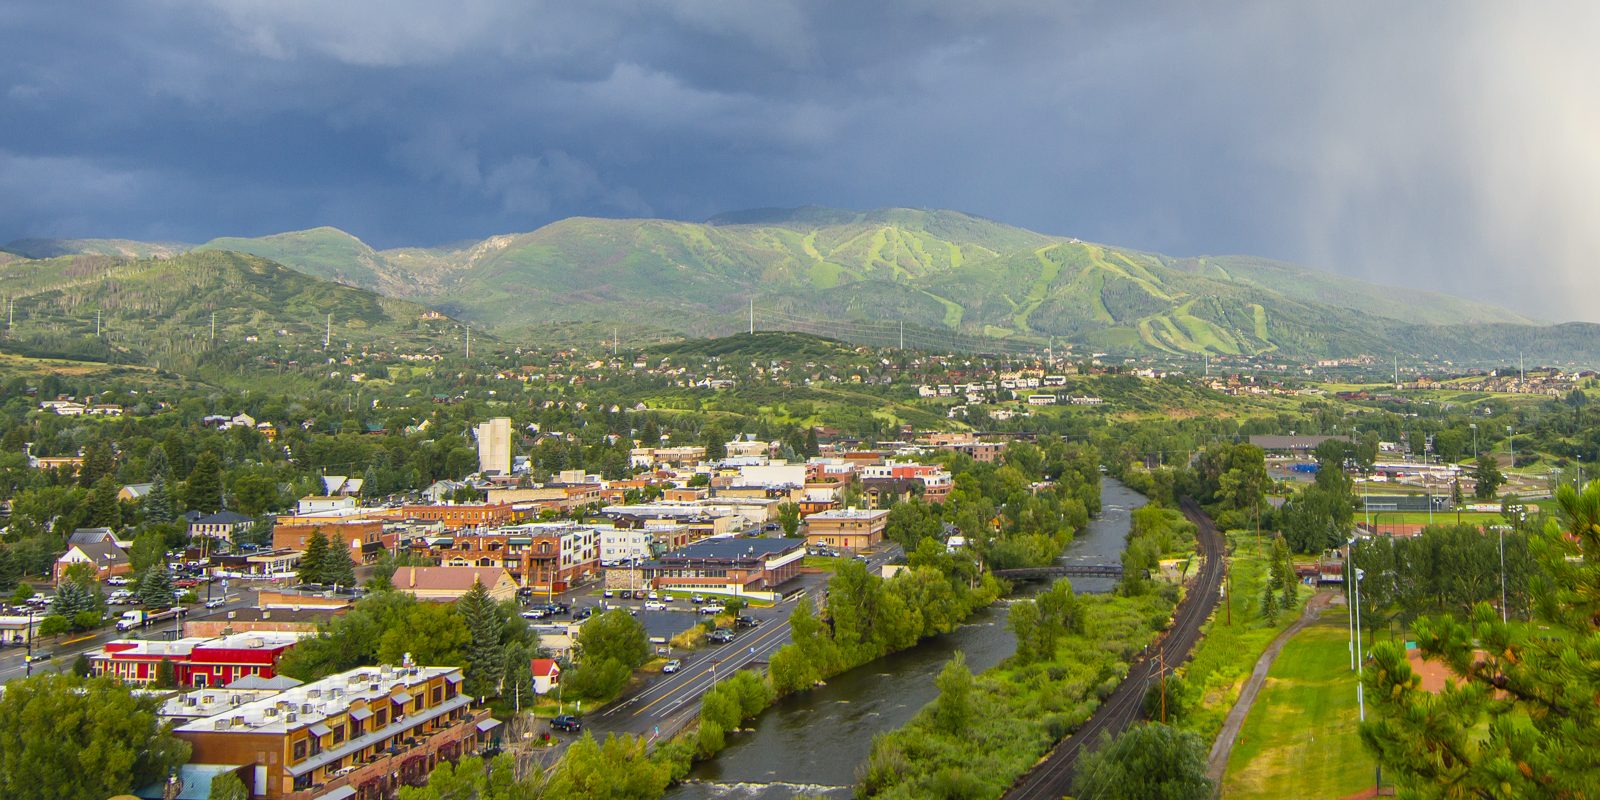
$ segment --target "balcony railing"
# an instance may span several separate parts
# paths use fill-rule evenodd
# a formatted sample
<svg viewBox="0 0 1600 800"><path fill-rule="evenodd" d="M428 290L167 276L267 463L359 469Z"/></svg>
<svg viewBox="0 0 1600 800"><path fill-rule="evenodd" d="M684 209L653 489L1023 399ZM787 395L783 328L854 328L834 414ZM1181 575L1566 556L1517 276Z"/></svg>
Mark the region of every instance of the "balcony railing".
<svg viewBox="0 0 1600 800"><path fill-rule="evenodd" d="M480 709L440 727L424 736L400 741L380 752L363 760L353 760L348 771L305 789L282 795L282 800L314 800L342 787L359 788L371 782L386 786L386 790L377 796L391 797L402 782L402 765L411 758L432 756L451 743L462 743L478 734L477 724L490 717L489 709ZM469 755L472 751L464 747L457 752L462 756ZM425 771L420 777L425 780Z"/></svg>

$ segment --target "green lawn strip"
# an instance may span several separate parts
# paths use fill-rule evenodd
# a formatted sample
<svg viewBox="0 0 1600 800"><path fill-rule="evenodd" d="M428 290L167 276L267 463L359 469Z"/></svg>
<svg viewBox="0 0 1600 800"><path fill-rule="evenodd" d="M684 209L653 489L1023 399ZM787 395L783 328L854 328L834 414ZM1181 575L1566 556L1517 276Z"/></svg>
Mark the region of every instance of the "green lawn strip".
<svg viewBox="0 0 1600 800"><path fill-rule="evenodd" d="M1207 624L1190 660L1180 672L1191 691L1199 693L1198 702L1188 715L1179 721L1179 726L1197 733L1209 741L1214 739L1256 662L1274 638L1300 616L1309 589L1301 586L1298 600L1293 608L1279 610L1275 623L1269 623L1261 615L1262 592L1265 584L1267 560L1264 549L1258 550L1252 532L1235 531L1228 534L1232 552L1230 597L1225 598Z"/></svg>
<svg viewBox="0 0 1600 800"><path fill-rule="evenodd" d="M1354 676L1349 667L1348 632L1336 614L1305 629L1288 642L1273 665L1234 746L1224 781L1224 795L1232 800L1255 798L1341 798L1373 785L1375 762L1362 746L1357 735L1358 714Z"/></svg>

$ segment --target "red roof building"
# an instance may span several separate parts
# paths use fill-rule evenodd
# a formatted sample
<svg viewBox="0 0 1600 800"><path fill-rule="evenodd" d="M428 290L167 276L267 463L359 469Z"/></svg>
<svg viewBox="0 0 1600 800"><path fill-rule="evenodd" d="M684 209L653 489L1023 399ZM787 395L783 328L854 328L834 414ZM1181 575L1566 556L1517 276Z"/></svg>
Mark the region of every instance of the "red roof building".
<svg viewBox="0 0 1600 800"><path fill-rule="evenodd" d="M561 669L558 663L552 659L536 659L531 660L531 668L535 693L541 695L547 694L559 685Z"/></svg>
<svg viewBox="0 0 1600 800"><path fill-rule="evenodd" d="M179 687L219 687L245 676L274 677L276 664L283 653L295 645L304 634L290 632L259 631L212 638L187 638L171 641L116 640L105 644L102 653L92 658L94 674L113 676L127 683L147 684L155 682L160 661L172 661L176 681Z"/></svg>

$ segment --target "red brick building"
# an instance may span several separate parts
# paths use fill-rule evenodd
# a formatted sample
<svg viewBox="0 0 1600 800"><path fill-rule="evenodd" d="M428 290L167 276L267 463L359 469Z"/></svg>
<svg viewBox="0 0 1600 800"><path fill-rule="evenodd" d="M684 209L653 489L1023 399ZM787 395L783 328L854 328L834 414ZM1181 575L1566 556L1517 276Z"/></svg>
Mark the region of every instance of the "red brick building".
<svg viewBox="0 0 1600 800"><path fill-rule="evenodd" d="M448 530L476 527L492 527L512 523L516 517L512 503L495 504L435 505L403 505L401 516L405 519L440 523Z"/></svg>
<svg viewBox="0 0 1600 800"><path fill-rule="evenodd" d="M182 687L208 687L223 686L245 676L274 677L277 660L301 638L301 634L263 631L237 634L211 639L188 638L170 641L117 640L106 644L102 653L92 658L94 674L114 676L127 683L149 684L156 680L158 667L162 661L172 662L177 684Z"/></svg>

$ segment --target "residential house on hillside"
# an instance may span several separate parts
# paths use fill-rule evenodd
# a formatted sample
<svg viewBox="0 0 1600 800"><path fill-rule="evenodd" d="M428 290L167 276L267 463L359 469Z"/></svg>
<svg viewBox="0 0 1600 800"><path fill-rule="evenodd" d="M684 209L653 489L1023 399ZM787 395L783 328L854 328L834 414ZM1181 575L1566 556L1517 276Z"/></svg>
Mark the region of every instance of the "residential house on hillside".
<svg viewBox="0 0 1600 800"><path fill-rule="evenodd" d="M135 502L140 501L147 497L154 483L139 483L137 484L130 484L122 486L117 495L119 500L125 502Z"/></svg>
<svg viewBox="0 0 1600 800"><path fill-rule="evenodd" d="M75 564L82 563L90 564L94 567L96 580L102 581L110 577L129 574L132 570L131 561L126 551L111 542L100 542L91 544L71 545L67 552L56 560L54 574L57 584L63 579L68 568Z"/></svg>
<svg viewBox="0 0 1600 800"><path fill-rule="evenodd" d="M222 511L204 516L191 522L188 529L191 536L205 536L217 539L231 539L236 532L251 525L254 521L250 517L230 511Z"/></svg>

